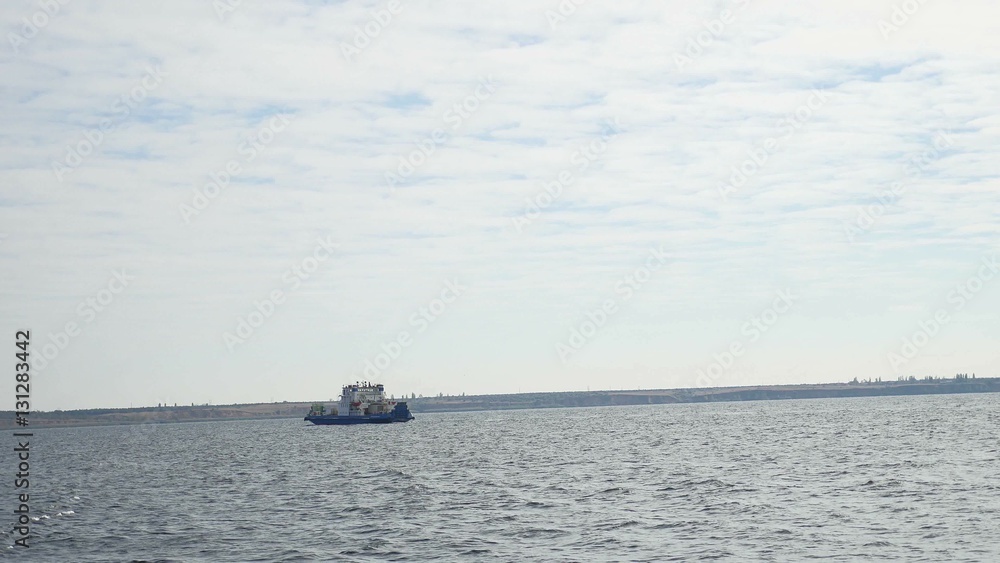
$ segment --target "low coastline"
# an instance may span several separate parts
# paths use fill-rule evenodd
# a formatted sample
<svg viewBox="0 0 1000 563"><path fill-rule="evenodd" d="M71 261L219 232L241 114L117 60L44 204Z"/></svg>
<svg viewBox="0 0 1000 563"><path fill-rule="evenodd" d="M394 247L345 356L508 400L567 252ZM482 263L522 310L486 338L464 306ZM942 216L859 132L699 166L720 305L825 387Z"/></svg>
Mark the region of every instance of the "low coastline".
<svg viewBox="0 0 1000 563"><path fill-rule="evenodd" d="M668 389L582 391L404 398L415 415L420 413L634 405L805 399L980 393L1000 393L1000 378L962 379L935 379L931 380L784 385L762 385L735 387ZM315 401L221 405L165 406L112 409L108 408L56 411L38 411L31 414L31 428L69 427L244 420L302 418ZM15 428L14 411L0 411L0 428Z"/></svg>

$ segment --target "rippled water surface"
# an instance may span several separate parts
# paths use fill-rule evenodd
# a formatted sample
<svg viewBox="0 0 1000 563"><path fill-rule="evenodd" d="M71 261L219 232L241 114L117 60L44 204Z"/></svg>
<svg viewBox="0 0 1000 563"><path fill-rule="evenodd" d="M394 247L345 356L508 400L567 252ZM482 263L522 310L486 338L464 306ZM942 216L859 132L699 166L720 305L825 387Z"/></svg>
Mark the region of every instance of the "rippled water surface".
<svg viewBox="0 0 1000 563"><path fill-rule="evenodd" d="M27 551L6 548L0 557L27 561L351 561L355 560L648 561L708 559L801 560L809 558L1000 561L1000 395L965 395L434 414L420 414L409 424L317 428L299 420L250 421L39 430L31 444L33 546ZM0 489L5 514L13 504L12 478L4 477ZM13 448L3 450L3 470L13 476Z"/></svg>

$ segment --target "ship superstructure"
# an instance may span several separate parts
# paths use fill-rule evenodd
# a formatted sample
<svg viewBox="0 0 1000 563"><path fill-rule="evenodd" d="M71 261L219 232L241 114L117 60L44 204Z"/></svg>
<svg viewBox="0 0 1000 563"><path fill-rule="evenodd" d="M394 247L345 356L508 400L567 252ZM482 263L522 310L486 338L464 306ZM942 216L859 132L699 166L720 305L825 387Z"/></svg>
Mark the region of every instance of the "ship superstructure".
<svg viewBox="0 0 1000 563"><path fill-rule="evenodd" d="M324 404L314 404L305 419L316 424L345 424L406 422L414 418L408 409L406 402L398 402L387 397L383 385L369 382L354 382L356 383L343 386L339 402L327 413Z"/></svg>

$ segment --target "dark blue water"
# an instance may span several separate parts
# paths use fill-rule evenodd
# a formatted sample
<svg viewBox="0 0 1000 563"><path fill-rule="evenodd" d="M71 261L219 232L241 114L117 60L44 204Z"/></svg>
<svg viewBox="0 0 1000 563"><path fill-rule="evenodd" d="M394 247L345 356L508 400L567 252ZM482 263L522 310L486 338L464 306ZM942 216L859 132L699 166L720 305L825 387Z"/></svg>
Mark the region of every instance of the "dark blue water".
<svg viewBox="0 0 1000 563"><path fill-rule="evenodd" d="M32 443L33 546L27 551L10 549L11 533L3 534L3 557L25 561L334 561L437 560L556 561L741 559L782 561L821 558L846 561L870 558L915 561L1000 561L1000 395L967 395L436 414L420 414L408 424L316 428L298 420L224 422L42 430ZM13 503L12 479L3 477L0 501L9 520ZM13 475L12 448L4 448L2 470Z"/></svg>

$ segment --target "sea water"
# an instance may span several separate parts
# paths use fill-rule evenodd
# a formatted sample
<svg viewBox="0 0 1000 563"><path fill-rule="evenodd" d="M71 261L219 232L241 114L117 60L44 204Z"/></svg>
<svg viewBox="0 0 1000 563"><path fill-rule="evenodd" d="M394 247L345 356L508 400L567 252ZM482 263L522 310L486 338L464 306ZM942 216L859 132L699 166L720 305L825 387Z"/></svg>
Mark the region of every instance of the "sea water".
<svg viewBox="0 0 1000 563"><path fill-rule="evenodd" d="M1000 394L748 402L425 414L406 424L315 427L301 420L234 421L36 430L31 442L31 547L13 548L12 524L5 527L0 557L28 561L605 561L866 559L1000 561ZM7 521L13 523L15 458L12 445L2 453L0 499Z"/></svg>

